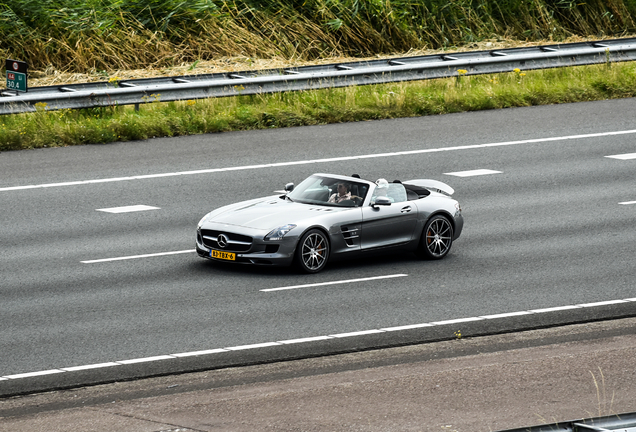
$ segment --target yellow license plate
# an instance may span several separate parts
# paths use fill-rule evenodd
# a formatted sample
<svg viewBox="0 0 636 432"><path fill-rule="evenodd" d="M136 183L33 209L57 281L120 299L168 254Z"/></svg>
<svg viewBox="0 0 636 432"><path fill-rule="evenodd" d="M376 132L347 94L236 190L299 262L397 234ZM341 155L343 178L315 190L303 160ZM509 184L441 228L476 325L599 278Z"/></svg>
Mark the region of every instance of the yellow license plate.
<svg viewBox="0 0 636 432"><path fill-rule="evenodd" d="M235 253L225 252L215 250L211 250L210 253L210 257L212 258L226 260L234 260L237 258L236 257Z"/></svg>

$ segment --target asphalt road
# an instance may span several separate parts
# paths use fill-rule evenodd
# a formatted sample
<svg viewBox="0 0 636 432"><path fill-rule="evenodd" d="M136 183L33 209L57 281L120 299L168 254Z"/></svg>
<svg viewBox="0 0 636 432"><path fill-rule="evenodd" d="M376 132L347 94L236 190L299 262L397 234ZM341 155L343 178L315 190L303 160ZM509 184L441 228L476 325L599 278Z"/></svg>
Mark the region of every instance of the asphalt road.
<svg viewBox="0 0 636 432"><path fill-rule="evenodd" d="M635 100L620 100L313 127L217 134L94 146L0 153L0 298L0 395L26 391L32 381L49 388L68 378L67 385L120 378L125 363L129 377L199 369L224 364L251 363L282 355L296 357L454 337L458 334L484 334L636 314L636 229L636 158L608 158L636 153ZM301 275L290 270L219 265L199 259L193 251L196 223L209 210L228 203L269 194L314 172L359 173L362 177L395 179L432 178L451 184L464 211L465 229L446 260L425 263L408 254L331 265L319 275ZM260 290L380 276L396 277L266 292ZM112 214L99 210L140 204L154 209ZM461 177L450 173L490 169L488 174ZM225 348L197 356L154 357ZM64 368L107 364L81 372ZM300 344L279 343L303 338L318 338ZM142 256L179 251L172 255ZM394 329L419 324L415 329Z"/></svg>

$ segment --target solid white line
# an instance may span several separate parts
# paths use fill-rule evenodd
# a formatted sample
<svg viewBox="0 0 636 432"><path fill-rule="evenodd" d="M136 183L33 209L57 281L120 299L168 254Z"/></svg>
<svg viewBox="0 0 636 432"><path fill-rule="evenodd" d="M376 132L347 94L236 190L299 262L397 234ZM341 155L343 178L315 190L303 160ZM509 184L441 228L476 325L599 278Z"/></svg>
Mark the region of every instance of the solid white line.
<svg viewBox="0 0 636 432"><path fill-rule="evenodd" d="M210 350L206 350L191 352L175 354L172 354L173 357L181 358L182 357L198 356L203 355L219 353L224 352L228 352L228 350L224 349L208 349Z"/></svg>
<svg viewBox="0 0 636 432"><path fill-rule="evenodd" d="M607 132L600 133L543 138L503 142L449 147L373 154L337 157L331 158L273 163L256 165L216 168L192 171L188 171L124 177L46 184L18 186L0 188L0 192L32 189L50 187L106 183L112 182L138 180L186 175L209 174L213 173L268 168L286 166L346 161L362 159L391 157L420 154L467 150L541 143L569 140L603 137L630 134L635 134L636 130L627 130L623 131Z"/></svg>
<svg viewBox="0 0 636 432"><path fill-rule="evenodd" d="M116 182L132 180L137 179L137 177L119 177L117 178L98 179L88 180L84 182L87 184L96 184L110 182Z"/></svg>
<svg viewBox="0 0 636 432"><path fill-rule="evenodd" d="M505 313L492 315L482 316L479 318L490 319L496 319L510 317L532 314L532 312L528 311L518 311L520 312Z"/></svg>
<svg viewBox="0 0 636 432"><path fill-rule="evenodd" d="M557 311L562 311L567 310L576 309L580 308L580 306L574 305L568 305L570 306L565 306L555 307L540 309L531 310L530 312L535 313L545 313Z"/></svg>
<svg viewBox="0 0 636 432"><path fill-rule="evenodd" d="M91 260L84 261L80 261L81 263L88 264L107 262L125 260L153 257L172 255L196 252L196 250L193 249L189 250L175 251L167 252L139 255L110 258Z"/></svg>
<svg viewBox="0 0 636 432"><path fill-rule="evenodd" d="M226 347L225 350L235 351L240 350L268 347L280 345L282 344L275 342L267 342L265 343L259 343L255 344L238 346L230 347Z"/></svg>
<svg viewBox="0 0 636 432"><path fill-rule="evenodd" d="M43 187L53 187L72 186L81 184L85 183L81 181L71 181L73 182L67 182L59 183L47 184L41 186Z"/></svg>
<svg viewBox="0 0 636 432"><path fill-rule="evenodd" d="M625 303L628 301L624 300L612 300L610 301L605 301L592 303L582 304L577 305L581 307L583 308L587 308L601 306Z"/></svg>
<svg viewBox="0 0 636 432"><path fill-rule="evenodd" d="M312 337L296 339L286 340L282 341L278 341L278 343L283 344L290 344L301 343L324 340L333 339L333 337L327 336L315 336L317 337Z"/></svg>
<svg viewBox="0 0 636 432"><path fill-rule="evenodd" d="M75 371L79 371L109 367L116 366L120 366L121 364L120 363L112 362L109 362L105 363L95 364L80 366L64 368L61 368L62 371L71 372Z"/></svg>
<svg viewBox="0 0 636 432"><path fill-rule="evenodd" d="M464 318L448 320L430 323L436 326L439 326L451 324L455 324L467 322L478 321L482 320L485 318L477 317L471 317L467 318Z"/></svg>
<svg viewBox="0 0 636 432"><path fill-rule="evenodd" d="M636 153L631 153L627 154L622 154L616 155L604 156L607 158L611 158L615 159L624 160L636 159Z"/></svg>
<svg viewBox="0 0 636 432"><path fill-rule="evenodd" d="M409 274L396 274L394 275L388 275L373 277L344 280L327 282L311 284L282 287L265 289L259 290L263 292L268 292L304 288L342 284L359 282L377 280L392 278L405 277Z"/></svg>
<svg viewBox="0 0 636 432"><path fill-rule="evenodd" d="M371 334L384 333L384 331L377 329L373 329L375 330L369 330L353 332L337 334L329 335L330 337L337 338L341 338L357 336L366 335Z"/></svg>
<svg viewBox="0 0 636 432"><path fill-rule="evenodd" d="M119 361L115 362L118 363L122 365L125 365L141 363L157 361L162 360L173 359L176 357L169 355L159 355L161 356L157 356L141 358L126 360Z"/></svg>
<svg viewBox="0 0 636 432"><path fill-rule="evenodd" d="M620 299L591 303L554 307L525 311L521 311L476 317L471 317L393 327L311 337L287 340L275 342L269 342L191 352L134 359L114 362L41 371L3 376L0 377L0 381L33 377L108 367L174 359L185 357L210 354L225 353L229 351L236 351L315 341L322 341L332 339L385 333L393 331L406 330L425 327L440 326L492 319L520 316L530 314L536 314L582 308L588 308L632 302L636 302L636 298Z"/></svg>
<svg viewBox="0 0 636 432"><path fill-rule="evenodd" d="M417 324L401 326L395 327L383 328L379 329L386 332L395 331L407 330L425 327L430 327L435 326L431 323L420 323L422 324Z"/></svg>
<svg viewBox="0 0 636 432"><path fill-rule="evenodd" d="M42 376L60 373L63 373L64 371L60 369L52 369L54 370L49 370L41 371L26 373L11 375L4 376L3 378L8 379L17 379L33 377Z"/></svg>
<svg viewBox="0 0 636 432"><path fill-rule="evenodd" d="M618 204L623 205L631 205L636 204L636 201L629 201L627 202L621 202Z"/></svg>

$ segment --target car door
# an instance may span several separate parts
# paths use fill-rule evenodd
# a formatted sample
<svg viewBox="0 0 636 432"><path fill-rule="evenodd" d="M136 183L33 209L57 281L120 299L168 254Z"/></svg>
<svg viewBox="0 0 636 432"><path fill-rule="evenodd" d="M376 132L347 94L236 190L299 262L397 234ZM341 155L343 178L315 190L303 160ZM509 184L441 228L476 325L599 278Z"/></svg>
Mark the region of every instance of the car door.
<svg viewBox="0 0 636 432"><path fill-rule="evenodd" d="M393 202L387 206L377 206L369 205L362 208L361 243L362 250L396 245L408 242L412 240L417 222L417 207L406 199L406 192L401 184L391 184L389 190L388 196Z"/></svg>

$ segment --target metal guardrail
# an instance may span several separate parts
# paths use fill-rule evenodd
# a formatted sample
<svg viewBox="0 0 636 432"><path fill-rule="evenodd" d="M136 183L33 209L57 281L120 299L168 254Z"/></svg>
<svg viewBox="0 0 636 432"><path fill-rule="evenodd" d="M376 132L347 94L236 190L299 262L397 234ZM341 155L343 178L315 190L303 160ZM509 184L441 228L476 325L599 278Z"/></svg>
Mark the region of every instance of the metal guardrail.
<svg viewBox="0 0 636 432"><path fill-rule="evenodd" d="M591 432L595 431L614 432L636 432L636 413L627 413L600 417L576 420L536 426L511 429L497 432Z"/></svg>
<svg viewBox="0 0 636 432"><path fill-rule="evenodd" d="M36 111L35 104L42 103L49 110L87 108L134 104L138 108L140 104L159 101L163 102L204 98L271 93L419 80L457 76L460 69L467 75L510 72L517 68L521 70L542 69L636 60L636 38L601 41L479 51L387 59L303 67L142 79L53 86L33 87L26 93L17 93L6 90L0 92L0 115Z"/></svg>

